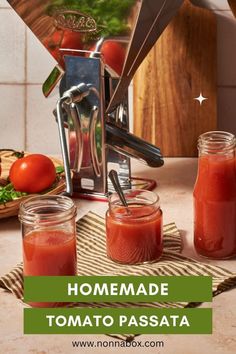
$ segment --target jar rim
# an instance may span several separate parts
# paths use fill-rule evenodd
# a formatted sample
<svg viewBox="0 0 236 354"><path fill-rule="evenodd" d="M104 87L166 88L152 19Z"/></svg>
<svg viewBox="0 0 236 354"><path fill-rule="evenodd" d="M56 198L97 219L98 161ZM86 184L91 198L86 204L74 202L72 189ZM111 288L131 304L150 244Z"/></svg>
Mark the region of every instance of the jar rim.
<svg viewBox="0 0 236 354"><path fill-rule="evenodd" d="M33 196L22 202L21 202L18 216L20 221L25 224L30 224L43 222L45 226L48 223L62 223L68 221L74 217L75 217L77 213L77 209L72 199L68 197L60 195L39 195L37 196Z"/></svg>
<svg viewBox="0 0 236 354"><path fill-rule="evenodd" d="M128 194L132 194L130 195L137 193L147 193L145 194L152 196L150 195L155 196L156 199L147 205L151 205L150 206L160 201L160 199L159 195L155 192L147 190L141 189L126 189L128 190L123 190L124 195L127 197ZM111 198L115 196L118 198L115 200L120 200L118 193L114 192L115 193L111 193L108 197L108 199L110 203L114 203L116 201L111 201ZM136 196L135 194L134 196Z"/></svg>
<svg viewBox="0 0 236 354"><path fill-rule="evenodd" d="M227 152L229 152L235 148L236 144L236 140L235 135L229 132L223 131L211 131L203 133L199 136L198 141L198 150L199 150L206 153L213 154L221 154Z"/></svg>
<svg viewBox="0 0 236 354"><path fill-rule="evenodd" d="M109 212L113 215L119 219L121 218L134 219L140 219L151 215L157 211L158 210L160 210L160 205L159 203L160 199L159 195L155 192L147 190L141 189L129 189L123 191L124 195L125 195L128 206L132 204L136 204L136 207L141 209L145 206L151 207L155 207L156 205L156 209L151 212L150 213L134 217L134 215L126 214L121 213L120 215L115 213L115 208L126 207L124 206L123 206L117 193L115 192L111 194L108 198L109 204ZM148 196L152 196L153 200L145 198L144 195ZM136 197L142 193L143 194L143 198L138 198ZM112 198L116 198L113 201ZM128 198L126 197L130 197L130 199ZM132 203L128 202L132 201Z"/></svg>

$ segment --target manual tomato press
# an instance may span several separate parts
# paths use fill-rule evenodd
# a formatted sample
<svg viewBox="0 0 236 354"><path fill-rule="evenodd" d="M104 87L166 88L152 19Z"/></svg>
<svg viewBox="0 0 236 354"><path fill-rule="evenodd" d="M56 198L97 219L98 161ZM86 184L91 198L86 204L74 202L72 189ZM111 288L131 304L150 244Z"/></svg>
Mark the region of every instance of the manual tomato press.
<svg viewBox="0 0 236 354"><path fill-rule="evenodd" d="M129 132L129 85L137 69L151 48L182 4L183 0L128 0L124 1L116 0L66 0L7 0L10 4L56 60L58 64L49 76L43 86L44 96L48 96L59 81L60 94L54 114L58 123L59 133L66 178L66 191L69 195L76 194L97 198L105 196L112 188L107 176L110 168L117 169L120 182L123 189L131 189L135 181L131 178L130 163L130 157L137 158L152 167L161 167L164 162L159 148L137 137ZM149 184L139 180L138 184L148 188Z"/></svg>

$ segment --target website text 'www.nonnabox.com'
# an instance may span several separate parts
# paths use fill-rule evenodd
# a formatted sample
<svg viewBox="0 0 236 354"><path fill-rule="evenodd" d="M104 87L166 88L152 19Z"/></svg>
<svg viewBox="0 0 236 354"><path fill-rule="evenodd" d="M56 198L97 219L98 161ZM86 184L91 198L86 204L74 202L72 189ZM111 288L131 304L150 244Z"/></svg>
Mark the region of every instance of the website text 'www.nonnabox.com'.
<svg viewBox="0 0 236 354"><path fill-rule="evenodd" d="M151 341L141 341L137 340L129 341L114 340L106 341L85 341L73 340L71 343L73 348L164 348L165 344L164 341L153 340Z"/></svg>

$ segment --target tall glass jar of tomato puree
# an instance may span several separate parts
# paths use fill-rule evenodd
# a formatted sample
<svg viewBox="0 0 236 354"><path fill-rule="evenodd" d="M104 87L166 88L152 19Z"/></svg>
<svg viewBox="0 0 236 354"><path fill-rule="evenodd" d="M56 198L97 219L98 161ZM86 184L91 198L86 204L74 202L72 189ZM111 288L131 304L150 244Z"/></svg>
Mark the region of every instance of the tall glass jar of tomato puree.
<svg viewBox="0 0 236 354"><path fill-rule="evenodd" d="M76 207L72 200L66 196L41 196L33 197L20 204L19 218L22 225L23 247L23 272L24 276L72 276L77 274L76 232L75 220L76 214ZM31 303L32 306L39 307L48 307L55 306L55 303Z"/></svg>
<svg viewBox="0 0 236 354"><path fill-rule="evenodd" d="M202 134L199 138L198 143L199 156L198 167L198 174L194 189L194 243L196 251L201 255L209 258L218 259L225 259L230 258L236 255L236 181L235 136L231 133L220 131L213 131Z"/></svg>
<svg viewBox="0 0 236 354"><path fill-rule="evenodd" d="M122 205L118 196L116 193L112 194L109 199L109 208L106 215L106 236L107 256L114 261L125 264L139 264L149 262L155 262L161 258L163 247L162 239L163 233L162 212L159 203L159 197L153 192L141 190L129 190L124 192L125 197L128 204L128 209Z"/></svg>

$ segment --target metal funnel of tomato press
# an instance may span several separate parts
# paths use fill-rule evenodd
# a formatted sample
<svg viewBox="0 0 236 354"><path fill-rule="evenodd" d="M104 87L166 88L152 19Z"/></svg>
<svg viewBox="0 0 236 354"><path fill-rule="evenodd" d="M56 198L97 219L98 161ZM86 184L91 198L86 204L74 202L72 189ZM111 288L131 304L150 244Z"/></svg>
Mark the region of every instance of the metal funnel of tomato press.
<svg viewBox="0 0 236 354"><path fill-rule="evenodd" d="M183 2L183 0L99 0L7 0L10 4L56 60L58 64L53 70L43 85L43 91L46 98L60 81L60 96L54 113L58 124L61 147L66 177L66 192L71 195L74 193L93 198L105 196L112 188L107 176L110 168L117 169L120 182L124 189L129 189L135 184L148 189L152 184L141 180L136 181L131 178L130 163L131 156L138 159L153 167L161 167L164 162L159 148L137 137L129 132L129 98L128 87L137 69Z"/></svg>

